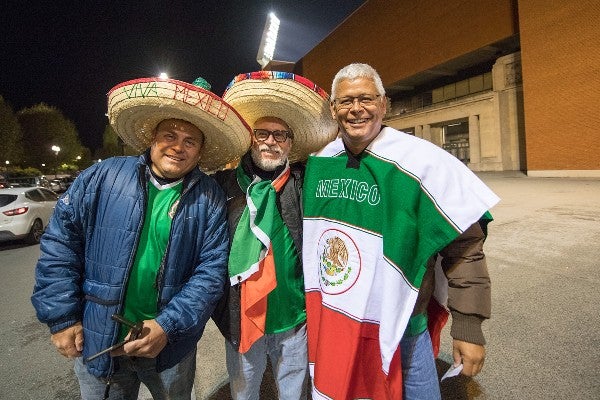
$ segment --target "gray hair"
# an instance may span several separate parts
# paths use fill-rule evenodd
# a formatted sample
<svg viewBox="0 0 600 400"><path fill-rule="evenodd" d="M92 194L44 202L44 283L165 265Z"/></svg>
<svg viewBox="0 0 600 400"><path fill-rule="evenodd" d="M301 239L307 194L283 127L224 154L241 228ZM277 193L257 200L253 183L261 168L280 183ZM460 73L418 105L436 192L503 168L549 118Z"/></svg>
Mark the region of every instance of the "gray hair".
<svg viewBox="0 0 600 400"><path fill-rule="evenodd" d="M344 67L338 71L333 80L331 94L332 99L336 97L338 84L343 80L351 80L359 78L364 78L372 80L377 90L378 94L384 97L385 95L385 91L380 77L376 70L368 64L360 63L353 63Z"/></svg>

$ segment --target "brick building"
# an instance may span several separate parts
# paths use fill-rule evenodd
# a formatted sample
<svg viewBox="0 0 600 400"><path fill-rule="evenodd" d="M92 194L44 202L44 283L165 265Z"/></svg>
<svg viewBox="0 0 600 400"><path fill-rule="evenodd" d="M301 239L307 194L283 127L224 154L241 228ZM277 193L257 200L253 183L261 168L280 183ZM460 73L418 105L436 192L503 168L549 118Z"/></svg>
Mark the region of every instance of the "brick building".
<svg viewBox="0 0 600 400"><path fill-rule="evenodd" d="M294 70L329 90L333 76L341 67L353 62L365 62L373 66L381 75L389 102L385 124L430 140L455 155L475 171L522 170L533 176L571 176L600 177L600 110L600 3L596 0L451 0L443 2L436 0L368 0L296 64Z"/></svg>

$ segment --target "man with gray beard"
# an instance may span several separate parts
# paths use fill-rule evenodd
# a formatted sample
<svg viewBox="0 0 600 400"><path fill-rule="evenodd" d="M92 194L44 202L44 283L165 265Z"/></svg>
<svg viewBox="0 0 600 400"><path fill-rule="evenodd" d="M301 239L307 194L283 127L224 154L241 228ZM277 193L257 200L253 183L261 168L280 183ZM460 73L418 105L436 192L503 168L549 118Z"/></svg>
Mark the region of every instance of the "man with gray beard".
<svg viewBox="0 0 600 400"><path fill-rule="evenodd" d="M305 295L302 268L302 185L305 167L301 163L309 154L333 139L337 129L327 111L328 95L307 79L290 73L261 71L237 76L225 92L226 100L252 127L251 147L242 158L236 169L216 173L215 178L226 194L230 239L231 245L228 264L230 285L212 317L226 339L226 362L230 380L231 397L235 400L258 399L263 376L269 357L271 363L280 399L307 399L308 371Z"/></svg>
<svg viewBox="0 0 600 400"><path fill-rule="evenodd" d="M262 223L279 226L270 235L271 246L269 250L274 257L275 271L257 270L246 282L241 282L244 274L238 274L239 283L231 286L228 294L217 308L220 319L213 317L226 338L226 359L233 399L246 399L253 398L252 392L258 393L266 365L267 356L271 357L275 373L287 379L281 390L289 389L295 398L306 398L308 371L306 339L306 317L302 269L300 259L302 217L301 208L301 190L304 168L300 163L289 165L288 156L293 143L293 133L284 121L275 117L263 117L254 122L251 148L242 158L237 169L216 173L215 178L226 193L231 240L230 264L251 258L252 249L260 251L261 243L255 241L248 243L248 233L237 229L242 224L262 228ZM268 294L264 335L254 343L247 343L248 350L243 353L239 350L244 348L242 311L248 298L243 293L243 286L254 283L274 272L277 276L275 288ZM259 221L251 222L248 200L255 201ZM256 193L262 193L271 188L276 189L266 198L253 198ZM240 252L236 257L236 246L239 242ZM245 196L253 186L252 195Z"/></svg>

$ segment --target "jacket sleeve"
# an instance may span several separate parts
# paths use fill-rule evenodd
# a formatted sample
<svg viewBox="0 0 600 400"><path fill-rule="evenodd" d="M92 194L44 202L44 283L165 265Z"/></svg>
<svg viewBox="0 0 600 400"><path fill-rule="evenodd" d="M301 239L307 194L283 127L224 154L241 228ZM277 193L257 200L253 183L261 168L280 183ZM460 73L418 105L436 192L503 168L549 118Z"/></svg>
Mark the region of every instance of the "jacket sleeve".
<svg viewBox="0 0 600 400"><path fill-rule="evenodd" d="M484 234L479 223L472 225L439 253L442 257L442 267L448 280L448 306L452 314L451 336L456 339L477 344L486 344L481 327L483 320L491 317L491 283L483 250Z"/></svg>
<svg viewBox="0 0 600 400"><path fill-rule="evenodd" d="M84 273L84 247L83 228L79 217L83 201L82 196L77 194L83 193L83 180L80 176L58 200L52 217L41 240L40 255L35 272L35 281L33 293L31 300L39 320L49 326L51 333L55 333L72 325L81 320L82 300L81 284Z"/></svg>
<svg viewBox="0 0 600 400"><path fill-rule="evenodd" d="M206 223L202 226L203 232L196 233L202 237L201 243L197 250L199 254L197 263L193 268L190 277L180 290L159 313L156 319L167 334L170 342L174 342L180 339L201 334L218 301L224 293L227 271L227 258L229 241L226 217L225 198L222 190L215 185L207 194ZM190 237L182 240L195 240Z"/></svg>

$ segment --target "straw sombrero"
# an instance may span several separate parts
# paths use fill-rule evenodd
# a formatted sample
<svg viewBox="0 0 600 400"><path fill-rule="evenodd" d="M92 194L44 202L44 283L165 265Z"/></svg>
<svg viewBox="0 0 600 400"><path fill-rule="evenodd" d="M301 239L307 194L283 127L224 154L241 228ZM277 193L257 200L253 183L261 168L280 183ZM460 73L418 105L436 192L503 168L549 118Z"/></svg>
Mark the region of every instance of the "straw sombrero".
<svg viewBox="0 0 600 400"><path fill-rule="evenodd" d="M193 84L171 79L164 79L155 77L126 81L112 88L108 94L108 119L113 128L126 144L139 151L146 149L152 142L155 127L163 120L173 118L188 121L200 129L204 135L204 145L201 152L199 166L206 171L213 171L237 159L247 151L251 142L249 126L232 107L210 91L210 86L203 78L198 78Z"/></svg>
<svg viewBox="0 0 600 400"><path fill-rule="evenodd" d="M260 71L237 75L228 86L223 96L224 100L237 110L247 123L252 124L261 117L271 116L279 118L285 121L293 132L293 145L289 156L290 162L305 160L310 153L318 150L335 138L337 131L337 124L331 117L328 105L329 96L325 91L309 80L293 73L272 71Z"/></svg>

